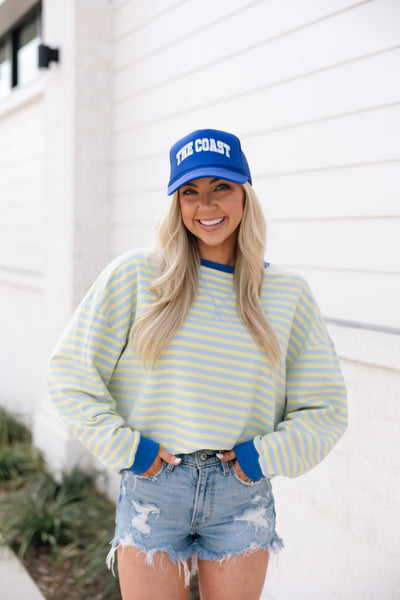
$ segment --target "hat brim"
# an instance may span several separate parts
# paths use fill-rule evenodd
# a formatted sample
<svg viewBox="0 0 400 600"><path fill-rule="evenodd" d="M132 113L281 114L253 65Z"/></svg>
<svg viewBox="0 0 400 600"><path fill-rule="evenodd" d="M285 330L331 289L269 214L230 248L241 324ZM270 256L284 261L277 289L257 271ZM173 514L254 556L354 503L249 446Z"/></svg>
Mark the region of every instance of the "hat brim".
<svg viewBox="0 0 400 600"><path fill-rule="evenodd" d="M168 195L172 194L183 185L198 178L209 177L219 177L235 183L243 184L250 178L245 174L220 167L203 167L201 168L191 170L184 174L176 180L170 183L168 187Z"/></svg>

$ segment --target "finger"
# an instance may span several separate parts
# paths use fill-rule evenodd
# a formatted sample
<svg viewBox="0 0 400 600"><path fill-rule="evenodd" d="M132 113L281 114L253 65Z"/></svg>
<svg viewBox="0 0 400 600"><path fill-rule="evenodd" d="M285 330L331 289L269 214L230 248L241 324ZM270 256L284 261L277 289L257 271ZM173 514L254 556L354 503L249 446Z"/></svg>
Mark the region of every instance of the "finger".
<svg viewBox="0 0 400 600"><path fill-rule="evenodd" d="M225 452L221 453L217 453L216 457L217 456L221 461L229 461L234 459L235 458L235 454L234 450L232 450Z"/></svg>
<svg viewBox="0 0 400 600"><path fill-rule="evenodd" d="M179 458L176 456L168 452L162 447L160 447L158 454L162 460L167 463L173 465L179 464L181 462L181 458Z"/></svg>

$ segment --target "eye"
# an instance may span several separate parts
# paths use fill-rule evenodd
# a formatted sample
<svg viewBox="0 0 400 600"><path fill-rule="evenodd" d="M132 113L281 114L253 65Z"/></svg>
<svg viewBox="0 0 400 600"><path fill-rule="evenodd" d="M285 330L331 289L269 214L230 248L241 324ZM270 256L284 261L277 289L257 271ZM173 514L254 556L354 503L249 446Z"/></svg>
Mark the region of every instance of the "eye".
<svg viewBox="0 0 400 600"><path fill-rule="evenodd" d="M181 194L185 196L195 194L196 192L197 191L192 188L186 188L181 190Z"/></svg>
<svg viewBox="0 0 400 600"><path fill-rule="evenodd" d="M215 187L216 191L226 190L230 189L230 187L228 183L220 183Z"/></svg>

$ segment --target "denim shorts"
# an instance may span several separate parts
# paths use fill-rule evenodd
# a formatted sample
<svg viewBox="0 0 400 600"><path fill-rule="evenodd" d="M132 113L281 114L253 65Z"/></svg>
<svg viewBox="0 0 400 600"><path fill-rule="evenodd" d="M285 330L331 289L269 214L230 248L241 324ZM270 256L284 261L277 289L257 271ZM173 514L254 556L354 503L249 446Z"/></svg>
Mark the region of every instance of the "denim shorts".
<svg viewBox="0 0 400 600"><path fill-rule="evenodd" d="M232 463L223 462L216 457L217 450L202 450L189 454L180 454L181 463L175 466L164 462L159 472L152 476L138 476L129 471L123 471L117 507L115 535L111 543L112 547L107 559L108 566L112 567L116 548L131 546L145 553L148 564L152 564L153 557L156 552L168 553L170 561L182 563L187 574L187 560L195 558L205 560L222 561L243 553L247 553L260 549L271 551L278 551L284 545L275 530L275 511L270 479L265 478L257 482L246 483L237 476Z"/></svg>

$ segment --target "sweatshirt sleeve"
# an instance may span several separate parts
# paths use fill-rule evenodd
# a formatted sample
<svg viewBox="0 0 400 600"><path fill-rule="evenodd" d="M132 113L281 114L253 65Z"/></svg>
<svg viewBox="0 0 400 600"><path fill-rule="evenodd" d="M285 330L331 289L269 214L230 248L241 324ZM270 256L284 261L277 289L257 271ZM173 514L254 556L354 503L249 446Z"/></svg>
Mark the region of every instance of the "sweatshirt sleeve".
<svg viewBox="0 0 400 600"><path fill-rule="evenodd" d="M250 478L259 479L261 473L267 477L281 476L296 477L310 470L324 459L345 432L347 425L347 400L346 390L337 355L317 305L306 283L297 303L291 328L286 359L286 399L283 419L275 426L275 431L245 443L239 450L238 460L242 469Z"/></svg>
<svg viewBox="0 0 400 600"><path fill-rule="evenodd" d="M54 406L57 413L88 450L109 468L119 470L128 468L139 473L146 471L152 464L158 451L158 444L141 436L140 432L132 430L116 410L116 404L107 386L126 343L129 330L129 321L116 332L110 321L123 323L120 317L125 311L127 315L133 310L131 303L134 298L132 286L126 284L127 278L119 273L117 277L111 277L106 273L100 277L76 311L50 359L48 367L48 389ZM116 294L121 280L128 289L125 296L130 299L122 304L120 294Z"/></svg>

